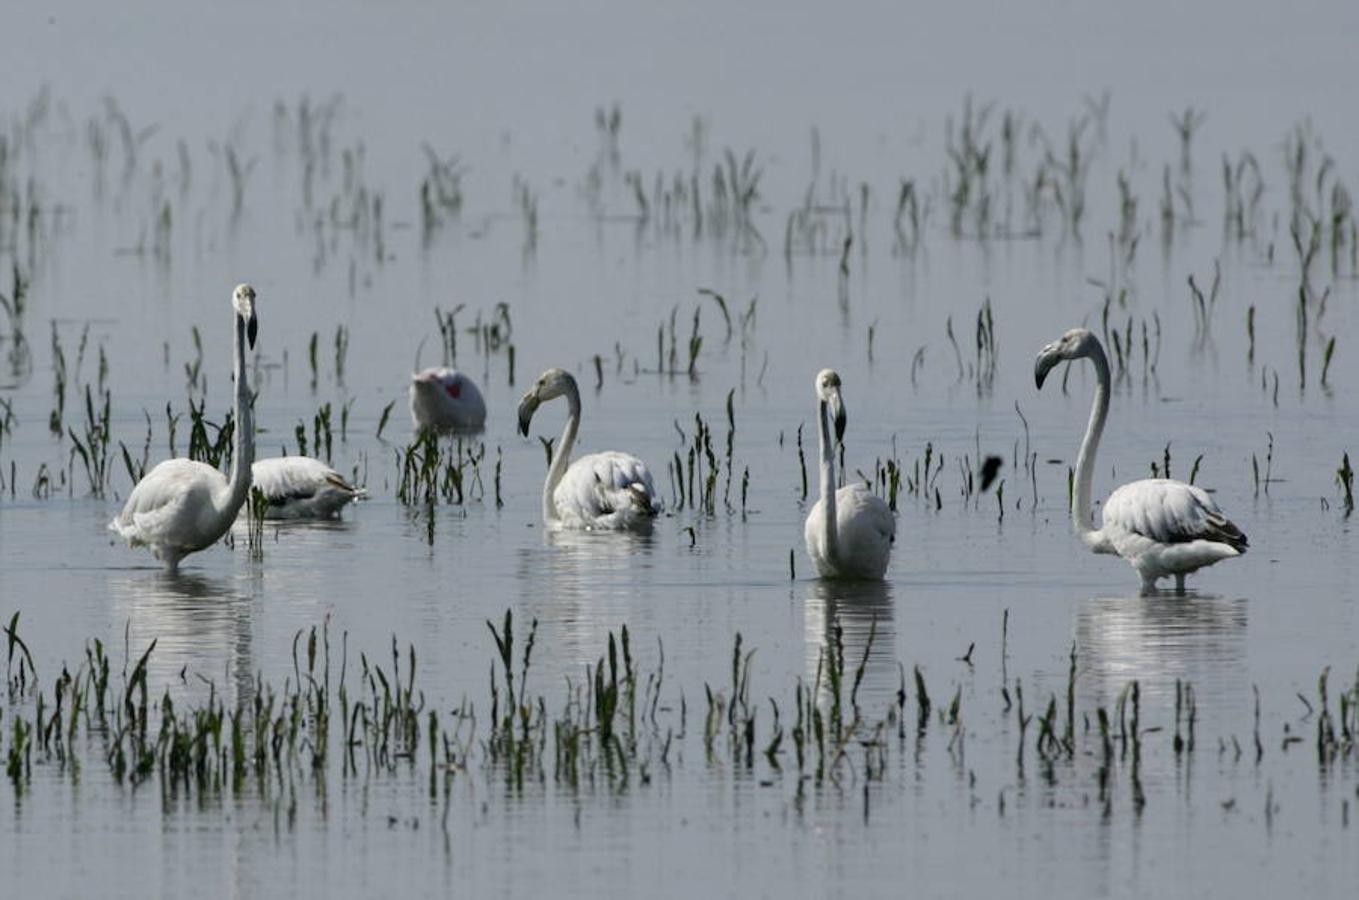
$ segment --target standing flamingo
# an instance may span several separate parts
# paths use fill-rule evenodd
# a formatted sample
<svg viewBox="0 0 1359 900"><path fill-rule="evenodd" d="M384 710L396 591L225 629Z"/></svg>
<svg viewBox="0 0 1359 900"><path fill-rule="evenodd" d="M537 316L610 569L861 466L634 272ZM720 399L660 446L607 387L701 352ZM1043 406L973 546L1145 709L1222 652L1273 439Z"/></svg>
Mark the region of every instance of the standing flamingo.
<svg viewBox="0 0 1359 900"><path fill-rule="evenodd" d="M205 463L181 458L161 462L136 484L120 514L107 526L134 547L145 546L173 573L184 556L211 546L230 529L251 488L254 451L253 417L245 370L245 343L254 346L257 330L256 293L248 283L236 286L232 298L235 322L233 344L234 410L233 453L229 477Z"/></svg>
<svg viewBox="0 0 1359 900"><path fill-rule="evenodd" d="M874 580L883 578L888 566L896 529L895 520L887 504L858 481L837 489L829 417L834 419L836 444L842 440L846 424L846 416L841 395L841 378L834 370L824 369L817 374L814 385L818 401L818 419L820 439L820 497L807 516L804 533L807 551L822 578Z"/></svg>
<svg viewBox="0 0 1359 900"><path fill-rule="evenodd" d="M527 437L531 419L540 404L564 395L568 403L568 419L554 452L542 493L543 520L550 528L649 531L662 505L646 465L635 456L617 451L605 451L586 455L572 462L570 458L579 427L581 411L579 391L574 377L564 370L556 368L545 371L522 399L518 409L519 431Z"/></svg>
<svg viewBox="0 0 1359 900"><path fill-rule="evenodd" d="M1200 488L1171 479L1143 479L1118 487L1104 503L1102 528L1095 529L1090 507L1094 461L1109 410L1111 385L1108 358L1098 338L1086 328L1071 329L1041 350L1035 362L1035 383L1040 390L1049 371L1061 360L1091 359L1098 377L1093 406L1076 464L1072 518L1074 529L1081 541L1095 554L1115 554L1126 559L1141 576L1143 594L1155 592L1157 579L1174 575L1177 592L1183 593L1186 576L1198 569L1245 553L1249 544L1246 535L1224 515L1212 497Z"/></svg>

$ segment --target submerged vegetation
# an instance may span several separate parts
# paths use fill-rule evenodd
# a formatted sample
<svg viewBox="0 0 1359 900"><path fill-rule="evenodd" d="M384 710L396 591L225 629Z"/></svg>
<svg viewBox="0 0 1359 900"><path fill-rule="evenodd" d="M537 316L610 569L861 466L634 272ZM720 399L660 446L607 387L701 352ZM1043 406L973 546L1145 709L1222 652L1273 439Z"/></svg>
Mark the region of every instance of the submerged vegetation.
<svg viewBox="0 0 1359 900"><path fill-rule="evenodd" d="M862 694L870 658L878 653L876 620L851 649L841 624L832 620L806 679L761 688L751 664L757 650L735 633L728 670L696 686L672 684L662 641L651 655L635 645L626 624L608 634L595 659L560 685L544 684L532 668L542 640L537 619L524 626L507 610L501 622L486 622L494 648L486 693L475 698L453 684L436 688L419 679L418 648L393 641L381 655L351 647L347 631L335 639L327 622L296 632L291 641L292 672L277 684L257 674L220 684L201 672L181 672L177 684L152 681L157 641L124 649L120 668L101 639L90 639L74 672L65 664L55 678L40 674L15 613L4 628L8 677L0 744L8 785L17 797L104 774L126 790L158 789L168 797L249 796L282 812L291 830L302 785L324 797L329 777L423 780L447 827L457 782L497 785L526 800L547 783L570 795L615 796L675 778L690 762L748 773L763 787L775 788L798 817L815 794L862 795L862 818L871 821L870 790L907 790L922 771L936 764L967 774L959 792L1000 817L1025 800L1027 778L1038 778L1042 795L1061 790L1099 804L1102 816L1137 815L1168 793L1188 792L1192 758L1212 755L1219 770L1248 769L1255 792L1265 791L1258 774L1274 766L1316 766L1332 790L1350 784L1359 754L1359 675L1333 689L1329 667L1321 671L1314 696L1300 695L1310 732L1268 732L1256 687L1254 720L1222 734L1206 733L1194 685L1176 678L1165 705L1148 703L1139 680L1128 681L1108 704L1081 700L1079 647L1071 645L1062 689L1043 694L1004 673L1010 616L1004 614L1000 686L987 690L955 681L932 697L922 667L897 664L898 686L871 703ZM968 738L986 753L1009 757L1010 764L983 777L969 761ZM1170 762L1183 777L1143 781L1148 756ZM975 641L957 663L973 668ZM737 777L730 790L752 782ZM1289 751L1307 743L1307 755Z"/></svg>

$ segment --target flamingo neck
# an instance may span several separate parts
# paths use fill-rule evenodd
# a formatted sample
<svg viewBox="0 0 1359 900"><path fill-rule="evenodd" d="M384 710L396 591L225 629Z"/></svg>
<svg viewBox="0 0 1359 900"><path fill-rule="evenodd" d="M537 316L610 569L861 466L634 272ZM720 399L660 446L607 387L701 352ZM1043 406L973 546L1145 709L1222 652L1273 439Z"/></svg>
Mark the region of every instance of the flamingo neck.
<svg viewBox="0 0 1359 900"><path fill-rule="evenodd" d="M233 454L226 493L220 505L220 511L226 527L230 527L248 496L252 481L252 467L254 460L253 415L245 370L245 323L238 314L235 318L235 330L233 344L234 410L235 427L233 437Z"/></svg>
<svg viewBox="0 0 1359 900"><path fill-rule="evenodd" d="M827 405L826 401L820 400L818 407L819 441L820 449L820 500L823 531L826 543L824 551L828 560L834 563L838 557L838 522L836 504L836 482L834 464L834 454L830 434Z"/></svg>
<svg viewBox="0 0 1359 900"><path fill-rule="evenodd" d="M555 490L569 467L571 454L577 437L581 412L580 398L578 389L573 381L569 384L565 395L568 402L568 417L561 436L556 446L544 486L542 499L543 517L546 522L555 522L560 518L555 501Z"/></svg>
<svg viewBox="0 0 1359 900"><path fill-rule="evenodd" d="M1095 458L1108 414L1110 402L1110 372L1107 357L1102 347L1096 342L1093 350L1089 355L1096 371L1097 383L1089 421L1078 455L1076 466L1073 503L1071 512L1074 530L1088 546L1094 546L1100 539L1094 526L1091 505L1092 484Z"/></svg>

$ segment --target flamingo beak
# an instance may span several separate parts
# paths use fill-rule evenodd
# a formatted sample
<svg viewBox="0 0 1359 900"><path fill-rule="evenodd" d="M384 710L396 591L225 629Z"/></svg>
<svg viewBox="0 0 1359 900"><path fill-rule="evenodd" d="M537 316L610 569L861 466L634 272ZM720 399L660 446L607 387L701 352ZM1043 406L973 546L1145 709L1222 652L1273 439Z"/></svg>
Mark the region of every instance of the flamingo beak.
<svg viewBox="0 0 1359 900"><path fill-rule="evenodd" d="M846 413L840 392L837 388L830 398L830 408L833 418L835 437L837 444L842 443L847 421Z"/></svg>
<svg viewBox="0 0 1359 900"><path fill-rule="evenodd" d="M529 436L529 427L533 416L540 403L536 392L530 391L524 395L518 407L517 415L518 419L518 429L521 435L525 437Z"/></svg>
<svg viewBox="0 0 1359 900"><path fill-rule="evenodd" d="M250 348L254 348L258 327L255 302L256 296L254 289L247 283L239 284L233 294L233 307L236 314L246 326L246 334Z"/></svg>
<svg viewBox="0 0 1359 900"><path fill-rule="evenodd" d="M1060 360L1060 356L1056 352L1053 345L1047 345L1037 356L1034 373L1036 386L1040 391L1051 369L1055 367Z"/></svg>

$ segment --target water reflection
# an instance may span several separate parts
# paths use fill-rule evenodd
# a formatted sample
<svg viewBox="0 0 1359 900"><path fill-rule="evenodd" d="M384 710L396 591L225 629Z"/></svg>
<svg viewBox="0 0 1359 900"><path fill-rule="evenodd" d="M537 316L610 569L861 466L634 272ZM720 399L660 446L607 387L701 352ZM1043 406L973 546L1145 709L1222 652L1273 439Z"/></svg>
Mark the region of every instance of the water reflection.
<svg viewBox="0 0 1359 900"><path fill-rule="evenodd" d="M648 581L644 572L653 568L656 540L651 534L566 530L545 532L540 546L523 548L518 554L517 575L521 593L520 606L546 626L553 626L554 660L570 675L595 662L605 651L609 631L626 622L641 622L650 605L639 602L639 585Z"/></svg>
<svg viewBox="0 0 1359 900"><path fill-rule="evenodd" d="M153 694L172 682L176 693L207 694L207 685L198 676L213 681L220 695L234 689L238 694L248 688L254 665L251 643L251 585L239 579L214 577L196 573L135 572L109 580L115 620L125 625L131 666L154 639L157 645L148 662L148 676ZM116 645L108 651L116 659ZM259 579L257 571L247 578Z"/></svg>
<svg viewBox="0 0 1359 900"><path fill-rule="evenodd" d="M867 658L858 697L860 704L875 710L891 700L899 685L892 585L888 582L844 582L817 580L809 583L804 609L804 649L808 685L816 679L819 665L823 667L822 684L826 682L824 670L837 625L841 628L848 691L858 667Z"/></svg>
<svg viewBox="0 0 1359 900"><path fill-rule="evenodd" d="M1175 680L1189 680L1200 694L1226 684L1238 686L1247 682L1246 664L1247 601L1200 595L1181 597L1095 597L1081 604L1073 627L1078 657L1078 680L1097 704L1111 703L1130 680L1140 680L1143 697L1174 696Z"/></svg>
<svg viewBox="0 0 1359 900"><path fill-rule="evenodd" d="M337 536L353 532L357 525L342 512L340 519L269 519L265 521L263 529L266 551L280 547L282 541L305 541L311 543L324 543L338 540ZM231 531L234 540L244 543L248 541L249 523L244 509L233 525ZM353 504L345 511L352 515Z"/></svg>

